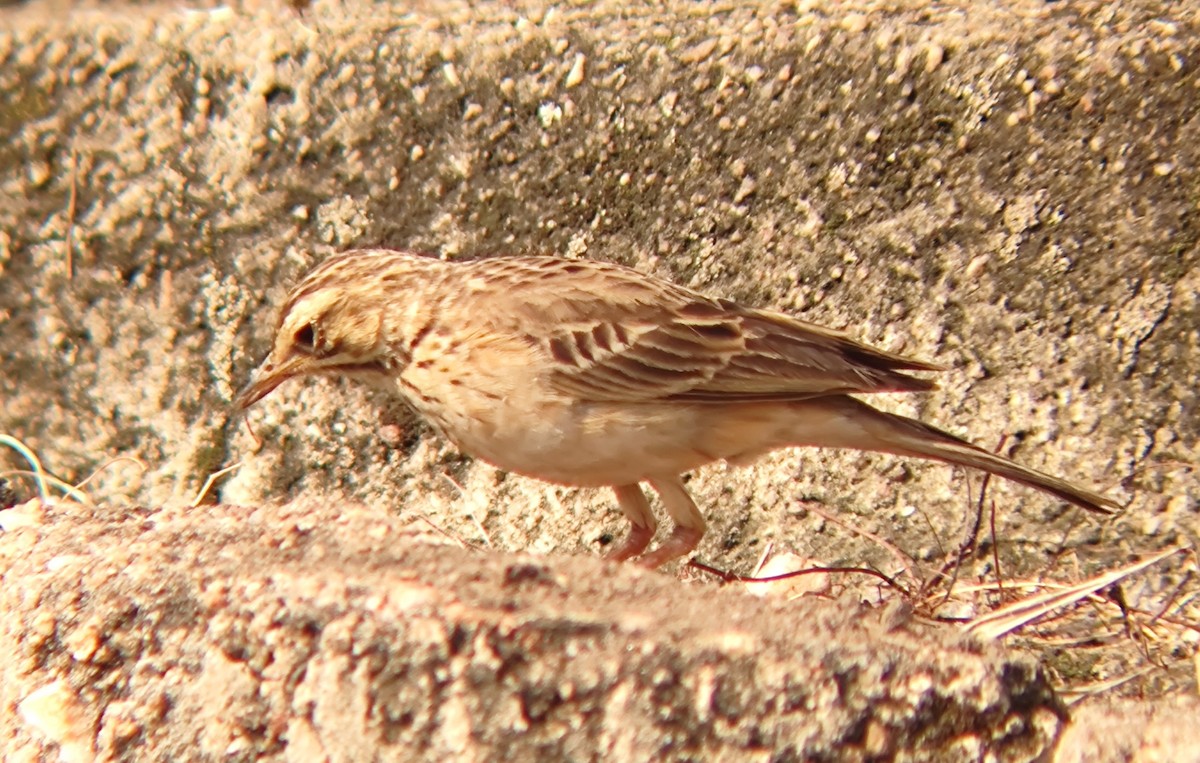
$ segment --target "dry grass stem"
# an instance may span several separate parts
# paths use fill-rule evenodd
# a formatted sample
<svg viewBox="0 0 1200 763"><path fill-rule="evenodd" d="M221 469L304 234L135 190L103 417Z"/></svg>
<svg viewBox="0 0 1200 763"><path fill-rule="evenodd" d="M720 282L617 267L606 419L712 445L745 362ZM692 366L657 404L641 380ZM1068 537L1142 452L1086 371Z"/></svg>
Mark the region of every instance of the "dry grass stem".
<svg viewBox="0 0 1200 763"><path fill-rule="evenodd" d="M65 235L66 263L66 268L68 280L73 280L74 270L74 234L76 217L78 177L78 150L72 146L71 153L71 167L70 184L67 211L67 227Z"/></svg>
<svg viewBox="0 0 1200 763"><path fill-rule="evenodd" d="M50 486L56 487L68 497L84 504L92 504L91 499L83 492L77 488L68 484L47 472L34 452L16 438L6 434L0 434L0 445L4 445L14 450L24 458L31 466L32 470L12 470L5 473L14 475L29 476L33 478L38 489L40 500L47 503L52 501Z"/></svg>
<svg viewBox="0 0 1200 763"><path fill-rule="evenodd" d="M210 474L193 498L189 505L190 507L195 508L199 506L213 486L217 480L239 468L243 463L239 460Z"/></svg>
<svg viewBox="0 0 1200 763"><path fill-rule="evenodd" d="M131 456L118 456L112 458L96 467L85 479L75 485L76 489L81 490L101 473L112 466L124 462L128 462L137 466L143 474L149 470L149 466L139 458Z"/></svg>
<svg viewBox="0 0 1200 763"><path fill-rule="evenodd" d="M899 565L901 574L906 575L915 582L919 588L922 584L922 578L913 572L917 567L916 562L893 544L877 535L866 530L848 523L810 502L800 501L799 504L806 510L816 514L826 520L854 534L865 538L875 543L889 552ZM895 586L901 590L905 590L901 586ZM891 581L885 574L884 579Z"/></svg>
<svg viewBox="0 0 1200 763"><path fill-rule="evenodd" d="M1074 605L1094 593L1186 549L1181 547L1176 547L1154 555L1146 559L1109 572L1103 573L1081 583L1019 600L994 611L976 618L965 627L965 631L983 640L996 640L1013 631L1063 608Z"/></svg>
<svg viewBox="0 0 1200 763"><path fill-rule="evenodd" d="M1087 699L1110 692L1134 680L1142 677L1158 669L1157 666L1151 665L1133 672L1102 681L1059 688L1059 692L1063 694L1068 705L1076 705Z"/></svg>

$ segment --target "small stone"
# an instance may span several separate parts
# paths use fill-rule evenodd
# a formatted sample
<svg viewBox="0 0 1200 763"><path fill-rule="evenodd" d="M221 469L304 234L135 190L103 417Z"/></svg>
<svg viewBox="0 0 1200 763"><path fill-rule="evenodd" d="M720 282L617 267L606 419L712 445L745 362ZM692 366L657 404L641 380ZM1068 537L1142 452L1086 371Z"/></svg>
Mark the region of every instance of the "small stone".
<svg viewBox="0 0 1200 763"><path fill-rule="evenodd" d="M866 15L859 13L851 13L844 17L841 22L842 28L852 34L860 34L867 28L868 24Z"/></svg>
<svg viewBox="0 0 1200 763"><path fill-rule="evenodd" d="M388 447L392 449L398 449L402 446L407 430L398 424L384 424L379 427L378 434L383 443Z"/></svg>
<svg viewBox="0 0 1200 763"><path fill-rule="evenodd" d="M565 85L568 89L575 87L583 82L585 75L586 57L582 54L577 54L573 64L565 79Z"/></svg>

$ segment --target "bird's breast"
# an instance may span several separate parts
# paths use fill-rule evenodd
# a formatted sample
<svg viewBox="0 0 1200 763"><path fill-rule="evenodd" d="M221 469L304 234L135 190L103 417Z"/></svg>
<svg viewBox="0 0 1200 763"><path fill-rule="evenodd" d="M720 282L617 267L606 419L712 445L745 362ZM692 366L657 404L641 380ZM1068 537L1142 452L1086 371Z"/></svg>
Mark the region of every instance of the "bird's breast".
<svg viewBox="0 0 1200 763"><path fill-rule="evenodd" d="M438 413L438 425L461 450L498 468L560 484L578 486L626 485L656 476L680 474L720 458L705 449L705 439L697 429L698 420L689 406L640 405L574 402L550 398L534 404L507 398L496 407L482 412L465 406Z"/></svg>
<svg viewBox="0 0 1200 763"><path fill-rule="evenodd" d="M552 367L540 350L521 338L456 341L432 337L433 342L422 342L399 378L399 390L415 409L465 453L509 471L565 485L590 486L628 484L663 475L677 475L726 456L724 443L714 449L714 408L700 404L656 400L643 403L587 401L560 392L551 382Z"/></svg>

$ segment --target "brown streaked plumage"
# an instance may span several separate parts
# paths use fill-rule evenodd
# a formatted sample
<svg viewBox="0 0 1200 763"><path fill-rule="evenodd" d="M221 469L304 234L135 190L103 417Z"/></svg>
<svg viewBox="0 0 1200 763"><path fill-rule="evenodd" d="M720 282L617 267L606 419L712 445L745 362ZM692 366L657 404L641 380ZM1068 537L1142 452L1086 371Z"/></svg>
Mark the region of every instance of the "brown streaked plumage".
<svg viewBox="0 0 1200 763"><path fill-rule="evenodd" d="M879 411L848 395L933 389L933 383L905 372L940 370L936 366L869 347L842 334L783 314L706 296L619 265L543 257L505 257L454 263L391 250L360 250L338 255L319 265L294 288L281 312L272 351L236 402L248 408L290 377L317 374L351 376L399 394L459 448L502 469L569 486L612 486L632 532L609 556L622 561L635 556L652 568L690 552L704 535L705 521L680 479L681 474L719 459L740 465L781 447L806 446L862 449L937 460L985 470L1051 494L1090 511L1109 513L1116 504L1110 498L1023 466L913 419ZM643 556L657 525L640 483L653 486L676 525L671 537Z"/></svg>

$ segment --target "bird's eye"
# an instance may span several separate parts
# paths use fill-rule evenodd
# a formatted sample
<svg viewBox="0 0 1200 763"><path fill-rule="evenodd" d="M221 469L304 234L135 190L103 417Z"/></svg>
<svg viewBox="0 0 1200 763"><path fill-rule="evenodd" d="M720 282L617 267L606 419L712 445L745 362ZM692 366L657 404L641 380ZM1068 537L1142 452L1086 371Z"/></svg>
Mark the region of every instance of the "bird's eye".
<svg viewBox="0 0 1200 763"><path fill-rule="evenodd" d="M293 337L293 342L295 347L300 350L308 352L312 352L315 348L315 331L314 327L311 323L305 325L296 331Z"/></svg>

